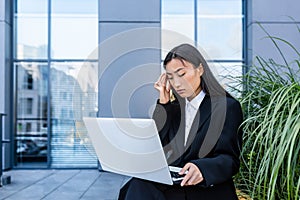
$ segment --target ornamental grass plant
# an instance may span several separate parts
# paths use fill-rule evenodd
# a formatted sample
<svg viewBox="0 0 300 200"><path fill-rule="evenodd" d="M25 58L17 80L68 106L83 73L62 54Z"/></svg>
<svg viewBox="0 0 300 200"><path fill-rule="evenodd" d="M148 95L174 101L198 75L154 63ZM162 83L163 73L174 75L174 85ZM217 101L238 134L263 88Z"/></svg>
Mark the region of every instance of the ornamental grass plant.
<svg viewBox="0 0 300 200"><path fill-rule="evenodd" d="M239 174L235 177L235 181L238 188L250 196L254 199L265 200L281 199L288 200L300 200L300 98L300 53L294 46L287 41L276 37L271 36L265 31L267 35L279 52L282 58L284 64L279 64L272 59L267 60L261 57L257 56L249 70L240 80L245 89L238 91L241 95L240 101L246 116L241 128L244 130L241 169ZM286 60L284 54L279 48L279 44L286 45L294 51L297 58L291 61Z"/></svg>

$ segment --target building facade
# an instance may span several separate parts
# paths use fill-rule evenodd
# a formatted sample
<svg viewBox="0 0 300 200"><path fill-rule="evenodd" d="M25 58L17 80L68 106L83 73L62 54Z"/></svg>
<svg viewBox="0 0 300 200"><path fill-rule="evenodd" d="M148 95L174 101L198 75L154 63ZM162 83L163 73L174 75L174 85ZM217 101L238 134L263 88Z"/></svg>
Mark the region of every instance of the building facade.
<svg viewBox="0 0 300 200"><path fill-rule="evenodd" d="M2 169L19 168L95 168L99 165L81 117L150 117L157 97L153 84L161 72L161 62L167 51L174 46L184 42L198 46L206 56L216 76L225 87L233 83L225 77L229 74L236 77L246 72L256 54L268 58L275 58L278 62L282 62L271 41L266 37L266 33L283 38L294 44L296 48L300 48L298 26L300 22L300 15L297 9L300 3L295 0L286 0L283 6L280 0L261 1L257 0L222 0L218 1L198 0L148 0L144 1L132 0L125 1L117 0L77 0L70 2L55 0L43 0L38 2L31 0L0 0L0 113L4 113L3 122L2 165ZM293 58L296 54L287 50L287 57ZM284 44L278 44L285 50Z"/></svg>

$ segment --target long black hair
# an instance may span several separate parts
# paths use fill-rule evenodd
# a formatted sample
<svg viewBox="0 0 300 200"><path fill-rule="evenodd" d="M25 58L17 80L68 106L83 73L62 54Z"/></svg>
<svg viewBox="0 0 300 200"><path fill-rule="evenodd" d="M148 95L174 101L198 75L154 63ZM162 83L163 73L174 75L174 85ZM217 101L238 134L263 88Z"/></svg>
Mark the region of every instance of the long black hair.
<svg viewBox="0 0 300 200"><path fill-rule="evenodd" d="M200 67L200 63L201 64L204 70L204 72L200 78L201 78L201 87L207 95L212 96L210 97L225 96L232 97L219 83L214 76L211 71L206 61L199 51L193 46L189 44L182 44L178 46L177 46L170 51L166 56L163 63L165 69L167 67L166 66L171 60L175 58L180 60L184 60L191 63L196 68Z"/></svg>

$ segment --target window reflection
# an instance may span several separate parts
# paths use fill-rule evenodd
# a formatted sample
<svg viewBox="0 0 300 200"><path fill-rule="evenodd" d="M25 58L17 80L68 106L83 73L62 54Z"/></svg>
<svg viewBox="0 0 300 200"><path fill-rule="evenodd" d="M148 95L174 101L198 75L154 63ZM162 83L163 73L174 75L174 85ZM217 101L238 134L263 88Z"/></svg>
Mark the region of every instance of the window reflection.
<svg viewBox="0 0 300 200"><path fill-rule="evenodd" d="M84 116L96 117L97 113L97 107L98 97L97 88L97 63L88 62L84 63L80 62L64 62L60 63L52 63L51 68L51 119L52 123L51 136L51 154L52 158L51 163L51 167L70 167L74 166L89 167L97 167L97 160L93 148L82 120Z"/></svg>
<svg viewBox="0 0 300 200"><path fill-rule="evenodd" d="M41 63L16 63L17 83L17 130L15 139L16 141L16 152L18 165L22 166L29 162L42 162L46 168L48 150L47 149L47 111L47 81L48 73L47 66Z"/></svg>
<svg viewBox="0 0 300 200"><path fill-rule="evenodd" d="M15 139L15 148L17 164L22 167L42 166L48 167L51 165L55 167L97 167L97 159L91 146L89 146L85 128L81 122L82 116L96 116L97 110L97 94L90 90L92 84L97 83L97 63L64 62L64 60L82 60L91 59L95 61L98 57L98 53L94 51L98 44L98 0L74 0L70 1L52 0L18 0L15 5L14 22L16 33L14 42L15 46L14 53L15 70L17 75L16 82L17 89L16 100L17 121ZM88 78L77 76L78 72L84 64L93 69ZM47 141L47 137L51 137L51 141ZM54 59L60 61L57 63L53 62ZM47 94L50 87L51 93ZM50 106L51 110L46 109Z"/></svg>

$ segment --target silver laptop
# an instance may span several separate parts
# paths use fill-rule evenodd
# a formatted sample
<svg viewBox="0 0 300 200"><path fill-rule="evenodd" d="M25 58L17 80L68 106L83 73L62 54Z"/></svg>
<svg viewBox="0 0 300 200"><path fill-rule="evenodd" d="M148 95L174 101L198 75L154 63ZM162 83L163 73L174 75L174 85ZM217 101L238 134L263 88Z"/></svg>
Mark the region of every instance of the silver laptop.
<svg viewBox="0 0 300 200"><path fill-rule="evenodd" d="M90 138L99 160L103 169L103 170L129 176L166 184L171 185L179 182L182 180L182 176L178 176L180 168L168 166L155 123L153 119L121 118L82 118L85 124Z"/></svg>

